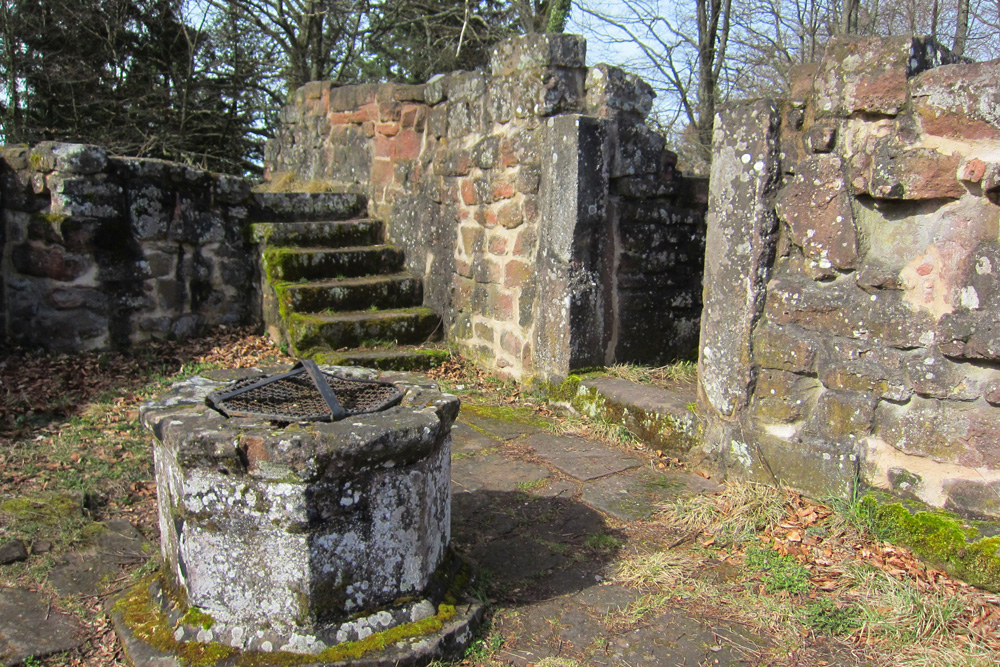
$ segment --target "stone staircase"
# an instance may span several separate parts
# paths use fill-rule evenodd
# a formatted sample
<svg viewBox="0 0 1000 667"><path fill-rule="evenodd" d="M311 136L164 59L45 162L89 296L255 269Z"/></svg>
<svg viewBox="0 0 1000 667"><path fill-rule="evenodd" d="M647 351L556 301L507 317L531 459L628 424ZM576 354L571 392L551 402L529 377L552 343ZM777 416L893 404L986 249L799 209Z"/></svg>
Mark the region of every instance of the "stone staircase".
<svg viewBox="0 0 1000 667"><path fill-rule="evenodd" d="M440 315L422 305L422 279L405 272L403 251L385 243L385 227L380 221L363 218L365 198L355 195L258 194L259 210L254 212L253 240L258 244L264 319L270 336L297 358L310 358L322 363L402 370L425 369L443 362L449 355L448 350L429 343L442 340L443 330Z"/></svg>

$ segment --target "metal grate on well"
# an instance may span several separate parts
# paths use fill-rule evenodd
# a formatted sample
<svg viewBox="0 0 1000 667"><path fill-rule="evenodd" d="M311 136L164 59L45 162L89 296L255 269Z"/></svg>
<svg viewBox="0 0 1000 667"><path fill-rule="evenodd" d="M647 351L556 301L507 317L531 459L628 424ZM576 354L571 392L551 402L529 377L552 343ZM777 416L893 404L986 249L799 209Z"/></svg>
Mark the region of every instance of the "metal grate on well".
<svg viewBox="0 0 1000 667"><path fill-rule="evenodd" d="M403 392L391 383L342 377L338 375L321 371L315 363L309 360L301 360L289 372L267 376L238 380L222 390L210 394L205 398L208 405L227 417L251 417L280 422L321 421L335 421L349 416L380 411L396 405L402 400Z"/></svg>

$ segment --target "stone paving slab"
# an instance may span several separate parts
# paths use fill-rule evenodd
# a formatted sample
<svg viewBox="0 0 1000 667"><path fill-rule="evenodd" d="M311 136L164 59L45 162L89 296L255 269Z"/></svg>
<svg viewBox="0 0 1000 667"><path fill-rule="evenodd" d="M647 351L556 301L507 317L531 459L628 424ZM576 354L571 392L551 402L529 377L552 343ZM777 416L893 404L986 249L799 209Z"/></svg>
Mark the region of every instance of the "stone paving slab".
<svg viewBox="0 0 1000 667"><path fill-rule="evenodd" d="M82 643L82 629L77 621L71 616L53 609L48 599L40 593L0 586L0 666L7 667L20 664L29 657L41 658L56 653L73 649Z"/></svg>
<svg viewBox="0 0 1000 667"><path fill-rule="evenodd" d="M464 491L474 491L482 489L505 491L514 491L524 487L529 488L534 483L550 477L550 471L542 465L509 459L498 453L488 453L452 461L452 485L453 493Z"/></svg>
<svg viewBox="0 0 1000 667"><path fill-rule="evenodd" d="M452 428L452 455L462 457L478 453L484 450L496 449L499 443L495 439L483 434L470 426L460 422L456 422Z"/></svg>
<svg viewBox="0 0 1000 667"><path fill-rule="evenodd" d="M482 433L498 440L510 440L540 431L537 427L515 420L504 420L478 414L469 410L461 410L457 421L471 426Z"/></svg>
<svg viewBox="0 0 1000 667"><path fill-rule="evenodd" d="M659 471L644 467L621 474L597 479L584 485L582 495L584 502L620 520L629 521L648 518L654 513L657 505L685 494L713 493L722 487L718 483L688 472L671 470Z"/></svg>
<svg viewBox="0 0 1000 667"><path fill-rule="evenodd" d="M94 538L93 546L83 550L67 554L57 566L50 572L48 580L61 596L84 596L97 594L109 583L120 575L122 566L144 562L158 551L143 536L132 524L125 520L111 520L104 523L105 529Z"/></svg>
<svg viewBox="0 0 1000 667"><path fill-rule="evenodd" d="M525 443L532 448L542 458L562 472L576 479L583 481L592 480L642 466L642 460L637 457L599 442L580 437L539 432L527 437Z"/></svg>
<svg viewBox="0 0 1000 667"><path fill-rule="evenodd" d="M564 596L519 609L513 614L501 614L495 623L508 639L500 656L514 665L524 667L547 657L559 657L589 665L613 666L628 665L674 666L717 665L724 666L757 665L756 652L766 643L741 626L724 622L693 618L685 609L669 606L651 611L634 624L624 624L616 614L641 598L643 594L615 585L596 584L577 594Z"/></svg>

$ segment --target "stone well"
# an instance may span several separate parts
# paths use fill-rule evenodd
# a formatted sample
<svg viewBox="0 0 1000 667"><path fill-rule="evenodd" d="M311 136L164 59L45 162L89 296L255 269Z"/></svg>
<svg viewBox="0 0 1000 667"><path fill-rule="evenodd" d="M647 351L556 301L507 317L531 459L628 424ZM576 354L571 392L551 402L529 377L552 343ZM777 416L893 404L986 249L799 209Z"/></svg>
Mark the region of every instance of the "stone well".
<svg viewBox="0 0 1000 667"><path fill-rule="evenodd" d="M177 626L174 637L179 641L219 642L244 650L319 653L330 647L434 616L454 575L454 559L447 557L450 534L450 429L460 407L457 397L441 393L434 384L397 375L394 384L405 392L401 403L384 411L350 417L340 421L281 424L255 418L227 418L205 405L206 395L253 371L218 371L177 383L163 396L143 406L140 419L155 435L154 450L163 559L183 602L214 619L210 628ZM324 367L324 371L372 379L373 371Z"/></svg>

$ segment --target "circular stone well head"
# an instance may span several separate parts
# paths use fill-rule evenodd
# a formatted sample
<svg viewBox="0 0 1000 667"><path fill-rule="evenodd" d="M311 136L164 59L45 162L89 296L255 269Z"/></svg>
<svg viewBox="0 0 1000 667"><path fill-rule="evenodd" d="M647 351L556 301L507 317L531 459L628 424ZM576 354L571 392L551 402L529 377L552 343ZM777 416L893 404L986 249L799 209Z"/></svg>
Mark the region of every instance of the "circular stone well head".
<svg viewBox="0 0 1000 667"><path fill-rule="evenodd" d="M393 382L406 393L400 404L380 412L354 416L339 421L279 424L256 418L227 418L206 405L205 396L254 371L215 371L174 384L168 392L142 407L142 423L153 432L162 552L166 567L187 604L215 619L208 637L200 636L199 641L218 641L243 649L318 653L337 643L362 639L375 632L434 615L449 576L445 573L450 532L450 430L459 410L459 399L411 376L377 376L372 370L323 367L326 372Z"/></svg>

